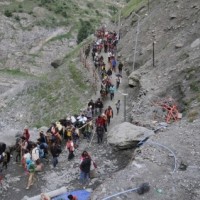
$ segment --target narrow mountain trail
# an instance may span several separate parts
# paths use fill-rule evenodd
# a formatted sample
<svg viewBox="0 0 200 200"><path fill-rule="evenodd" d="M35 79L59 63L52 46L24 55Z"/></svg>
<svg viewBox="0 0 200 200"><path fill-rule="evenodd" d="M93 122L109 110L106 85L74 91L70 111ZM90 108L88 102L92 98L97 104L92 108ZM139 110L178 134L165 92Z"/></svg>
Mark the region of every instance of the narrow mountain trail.
<svg viewBox="0 0 200 200"><path fill-rule="evenodd" d="M68 161L68 152L64 150L59 157L59 163L55 169L52 168L51 162L45 163L45 167L44 171L36 174L36 181L34 185L28 190L25 189L27 184L28 176L24 172L21 166L14 162L14 159L12 159L7 172L6 178L4 184L4 188L2 194L2 200L10 199L17 200L23 199L24 195L29 197L37 195L43 192L46 192L54 190L64 186L70 191L77 190L84 187L79 183L79 174L80 172L79 167L81 154L85 149L89 152L92 158L97 164L96 177L91 180L88 186L87 184L87 189L93 190L103 182L107 178L111 177L113 172L115 172L125 167L129 160L129 155L130 155L127 151L121 152L113 152L109 144L107 144L107 132L104 137L104 141L101 145L97 143L97 138L95 132L93 136L91 143L81 137L79 144L79 146L75 151L75 157L72 161ZM108 128L108 132L116 125L124 121L124 98L123 93L125 93L128 81L124 71L121 77L123 77L118 90L115 93L114 99L111 102L109 95L104 101L104 110L109 106L113 107L114 115ZM118 115L117 115L115 103L118 101L116 100L121 100L121 105L120 110ZM90 97L94 100L100 97L100 93L101 92L97 91L96 95ZM114 73L112 76L112 84L116 84L116 76ZM107 54L103 53L104 59L106 62L106 67L108 67L107 58ZM99 80L99 86L101 83ZM15 198L12 196L15 195ZM95 127L93 131L94 133Z"/></svg>

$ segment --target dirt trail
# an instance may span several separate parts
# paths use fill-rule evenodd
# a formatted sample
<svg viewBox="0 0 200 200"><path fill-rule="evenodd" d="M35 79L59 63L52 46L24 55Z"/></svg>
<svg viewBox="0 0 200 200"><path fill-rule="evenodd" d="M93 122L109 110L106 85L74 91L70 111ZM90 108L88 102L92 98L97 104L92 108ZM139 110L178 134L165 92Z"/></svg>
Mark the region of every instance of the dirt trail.
<svg viewBox="0 0 200 200"><path fill-rule="evenodd" d="M58 166L54 169L52 169L51 163L45 163L45 171L36 175L37 179L37 183L33 185L29 191L25 190L26 185L27 181L27 176L23 171L22 167L20 166L12 159L7 171L3 172L7 174L3 184L4 188L2 193L0 193L2 200L7 199L20 200L25 196L29 196L29 197L40 194L42 192L47 192L65 186L67 187L69 191L80 189L83 187L78 182L79 176L79 170L80 156L83 150L87 149L92 156L93 160L97 163L97 177L91 180L90 184L87 187L93 190L98 186L108 177L112 175L112 173L117 171L125 166L128 159L128 152L118 153L113 152L111 148L107 143L106 138L106 134L105 136L103 144L98 145L96 135L95 133L90 146L88 142L82 138L80 142L79 147L75 152L75 158L71 161L67 161L68 153L69 152L63 151L59 158L59 162ZM120 93L124 93L127 83L127 79L124 71L122 81L119 87L119 90L115 92L114 100L110 101L109 96L104 102L104 109L110 105L113 109L114 113L114 116L109 127L108 126L108 131L114 126L124 121L124 106L123 95ZM116 113L116 109L115 104L117 100L121 100L121 105L120 110L118 116ZM91 98L95 100L101 96L98 90L97 94ZM113 73L112 79L112 83L115 85L116 76ZM103 54L105 61L107 60L107 54ZM126 158L125 162L120 162L120 160ZM13 194L15 194L15 198L13 198ZM108 63L106 63L106 64L108 68ZM98 83L100 86L101 82Z"/></svg>

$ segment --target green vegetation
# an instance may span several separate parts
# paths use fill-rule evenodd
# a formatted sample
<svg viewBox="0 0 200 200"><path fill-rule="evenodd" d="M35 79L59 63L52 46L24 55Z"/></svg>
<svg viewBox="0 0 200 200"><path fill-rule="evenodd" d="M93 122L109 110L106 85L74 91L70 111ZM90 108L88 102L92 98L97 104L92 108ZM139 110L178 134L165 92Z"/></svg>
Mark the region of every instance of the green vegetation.
<svg viewBox="0 0 200 200"><path fill-rule="evenodd" d="M48 126L51 122L59 119L65 117L67 113L79 113L79 110L85 105L84 101L86 101L91 94L93 89L85 81L86 79L84 75L85 68L82 66L77 66L76 62L79 56L80 50L87 42L92 39L87 37L92 34L102 21L102 17L108 16L113 15L117 12L118 8L115 2L106 2L106 6L101 0L97 0L92 2L88 0L83 1L65 0L24 0L22 3L15 0L10 0L10 5L1 5L0 10L2 13L16 21L26 20L26 15L20 15L16 13L27 13L33 17L33 23L28 27L22 27L24 31L25 29L28 30L36 25L51 28L62 26L69 27L70 31L69 32L55 37L46 42L46 43L58 40L74 38L74 35L77 35L78 46L63 58L63 64L56 69L52 68L52 72L46 75L32 79L31 80L31 87L28 87L27 91L29 100L28 105L29 105L30 113L32 113L32 125L39 127L44 125ZM14 76L27 76L27 74L18 70L0 70L0 73L5 73ZM36 66L35 59L40 54L34 54L29 57L28 62L35 66ZM83 95L86 90L89 96Z"/></svg>
<svg viewBox="0 0 200 200"><path fill-rule="evenodd" d="M5 10L4 15L7 17L12 17L12 12L8 10Z"/></svg>
<svg viewBox="0 0 200 200"><path fill-rule="evenodd" d="M20 17L19 16L15 16L15 20L18 21L20 21Z"/></svg>
<svg viewBox="0 0 200 200"><path fill-rule="evenodd" d="M88 8L95 8L94 4L90 2L88 2L87 5Z"/></svg>
<svg viewBox="0 0 200 200"><path fill-rule="evenodd" d="M109 11L110 10L111 15L114 15L119 12L118 11L117 7L116 7L112 5L111 5L109 6L108 7Z"/></svg>
<svg viewBox="0 0 200 200"><path fill-rule="evenodd" d="M199 92L200 88L199 89L200 81L193 81L190 85L191 90L195 92Z"/></svg>
<svg viewBox="0 0 200 200"><path fill-rule="evenodd" d="M83 81L82 77L82 73L76 68L75 64L71 62L68 67L69 67L69 70L71 74L71 76L73 79L74 82L76 82L74 83L78 85L80 89L85 90L83 89L87 89L87 87Z"/></svg>
<svg viewBox="0 0 200 200"><path fill-rule="evenodd" d="M78 44L80 43L85 39L91 34L94 33L94 29L95 30L91 23L88 21L84 21L80 19L81 25L81 26L78 32L77 39Z"/></svg>
<svg viewBox="0 0 200 200"><path fill-rule="evenodd" d="M59 35L55 37L54 36L51 40L47 41L49 42L60 40L73 38L72 37L72 33L71 32L67 32L69 33Z"/></svg>
<svg viewBox="0 0 200 200"><path fill-rule="evenodd" d="M198 114L199 113L195 110L193 110L188 113L188 118L189 122L193 122L196 118L197 120Z"/></svg>
<svg viewBox="0 0 200 200"><path fill-rule="evenodd" d="M197 101L200 102L200 94L198 94L197 97Z"/></svg>
<svg viewBox="0 0 200 200"><path fill-rule="evenodd" d="M0 75L2 73L3 75L3 73L8 75L15 76L32 76L30 74L20 71L20 69L0 69Z"/></svg>
<svg viewBox="0 0 200 200"><path fill-rule="evenodd" d="M127 18L131 13L135 11L140 7L146 3L147 3L147 0L130 0L123 10L122 11L122 17Z"/></svg>
<svg viewBox="0 0 200 200"><path fill-rule="evenodd" d="M34 117L33 121L33 125L37 127L48 125L53 121L57 120L66 116L67 113L78 113L83 106L80 99L81 92L79 86L78 88L75 79L72 84L69 81L68 75L66 74L64 68L59 72L52 74L47 77L42 77L43 82L42 82L35 88L29 92L33 99L30 100L31 111ZM77 78L83 79L80 72L75 78L77 81ZM78 80L78 83L85 84L80 80ZM87 87L80 86L87 89ZM75 69L73 73L77 71Z"/></svg>
<svg viewBox="0 0 200 200"><path fill-rule="evenodd" d="M84 104L83 100L89 98L83 96L84 91L88 90L90 96L93 89L84 82L84 74L80 66L76 66L75 62L71 61L78 57L80 50L86 43L81 43L62 60L64 64L55 70L51 73L47 75L40 77L40 82L37 86L32 88L28 92L31 97L29 104L30 104L30 110L34 117L32 123L34 126L39 127L50 124L51 122L59 119L65 117L67 113L72 113L70 114L78 113L82 107L83 109ZM83 99L80 99L81 95Z"/></svg>

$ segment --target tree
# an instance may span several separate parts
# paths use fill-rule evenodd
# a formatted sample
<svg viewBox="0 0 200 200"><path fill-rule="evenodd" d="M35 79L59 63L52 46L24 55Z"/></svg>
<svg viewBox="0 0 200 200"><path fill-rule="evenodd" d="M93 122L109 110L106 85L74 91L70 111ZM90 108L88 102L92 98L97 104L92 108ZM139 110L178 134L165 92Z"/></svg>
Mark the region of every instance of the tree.
<svg viewBox="0 0 200 200"><path fill-rule="evenodd" d="M94 32L94 28L93 27L89 21L84 21L80 20L81 22L81 26L78 32L77 38L77 42L78 44L80 43L85 39L91 34Z"/></svg>

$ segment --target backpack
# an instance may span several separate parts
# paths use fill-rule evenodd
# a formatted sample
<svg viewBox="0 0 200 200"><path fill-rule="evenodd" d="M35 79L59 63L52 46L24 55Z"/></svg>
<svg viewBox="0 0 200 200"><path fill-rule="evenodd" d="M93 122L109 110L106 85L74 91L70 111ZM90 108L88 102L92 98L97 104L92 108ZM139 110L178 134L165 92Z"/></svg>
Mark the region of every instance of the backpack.
<svg viewBox="0 0 200 200"><path fill-rule="evenodd" d="M96 131L98 135L103 134L103 128L100 126L98 126L96 130Z"/></svg>
<svg viewBox="0 0 200 200"><path fill-rule="evenodd" d="M26 142L28 143L27 148L29 151L31 150L34 143L35 142L30 141Z"/></svg>
<svg viewBox="0 0 200 200"><path fill-rule="evenodd" d="M58 145L57 148L57 152L58 154L62 153L62 150L61 145Z"/></svg>

